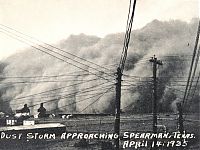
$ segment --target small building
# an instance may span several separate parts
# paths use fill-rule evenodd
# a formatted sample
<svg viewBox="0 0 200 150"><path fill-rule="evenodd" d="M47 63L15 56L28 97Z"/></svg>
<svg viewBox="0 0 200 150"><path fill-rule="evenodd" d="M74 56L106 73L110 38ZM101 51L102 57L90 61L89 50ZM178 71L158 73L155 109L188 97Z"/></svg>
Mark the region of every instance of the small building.
<svg viewBox="0 0 200 150"><path fill-rule="evenodd" d="M7 118L6 119L6 125L11 126L17 125L18 121L15 117L9 117Z"/></svg>

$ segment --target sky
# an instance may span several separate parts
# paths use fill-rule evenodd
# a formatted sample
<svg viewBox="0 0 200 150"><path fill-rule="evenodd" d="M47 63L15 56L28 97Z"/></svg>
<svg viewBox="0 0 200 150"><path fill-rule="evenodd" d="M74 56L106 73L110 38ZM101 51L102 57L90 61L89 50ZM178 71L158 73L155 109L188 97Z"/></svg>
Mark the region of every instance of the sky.
<svg viewBox="0 0 200 150"><path fill-rule="evenodd" d="M0 0L0 24L6 25L24 33L32 36L42 41L50 43L55 43L61 39L65 39L72 34L79 34L81 33L103 37L110 33L123 32L125 31L129 4L129 0ZM199 16L200 0L137 0L134 22L133 23L133 29L138 29L155 19L166 21L174 19L178 19L189 22L191 19ZM4 59L14 53L19 52L28 46L9 37L2 33L0 28L0 60Z"/></svg>

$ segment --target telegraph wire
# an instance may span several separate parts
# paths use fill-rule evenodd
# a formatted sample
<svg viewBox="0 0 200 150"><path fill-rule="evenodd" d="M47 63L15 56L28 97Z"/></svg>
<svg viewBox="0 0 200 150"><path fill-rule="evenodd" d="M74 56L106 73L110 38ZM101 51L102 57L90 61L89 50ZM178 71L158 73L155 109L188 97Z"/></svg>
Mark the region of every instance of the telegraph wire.
<svg viewBox="0 0 200 150"><path fill-rule="evenodd" d="M106 85L102 87L98 88L94 87L96 88L90 90L84 91L80 91L80 93L76 93L75 96L82 96L93 95L97 93L98 93L97 90L101 91L108 87L109 87L114 84L110 84L112 85ZM62 95L55 95L55 93L53 94L45 94L40 96L45 96L42 98L46 98L58 96L63 96L63 95L64 94L68 92L68 94L71 94L69 92L70 91L62 91L58 93L61 94L62 94ZM71 91L70 92L73 92L77 90L73 90ZM80 89L83 90L85 89ZM38 97L41 98L43 97ZM38 98L37 96L36 98Z"/></svg>
<svg viewBox="0 0 200 150"><path fill-rule="evenodd" d="M55 91L69 87L74 86L85 83L88 83L88 81L84 81L84 82L72 84L65 86L64 86L50 90L45 91L37 93L31 94L29 95L16 98L12 99L15 100L24 99L25 98L34 96L42 94L49 92ZM90 80L93 81L97 79L95 79ZM107 81L106 83L108 83ZM4 102L6 102L5 100Z"/></svg>
<svg viewBox="0 0 200 150"><path fill-rule="evenodd" d="M71 79L66 78L68 79L56 80L40 80L42 79L38 80L31 80L17 81L13 80L15 81L10 80L12 81L4 81L0 83L1 84L24 84L22 83L27 84L25 83L29 84L30 82L30 84L35 83L44 83L48 82L46 83L50 82L54 82L52 83L59 82L70 82L74 81L72 82L79 81L84 81L99 80L104 80L100 78L90 79L79 79L69 78Z"/></svg>
<svg viewBox="0 0 200 150"><path fill-rule="evenodd" d="M38 50L44 53L46 53L46 54L58 59L62 61L75 67L90 73L94 75L104 79L111 82L113 81L109 81L111 80L105 78L102 76L96 74L92 72L90 72L90 71L80 67L81 66L78 66L67 61L63 59L52 54L41 49L30 44L25 41L19 39L15 37L14 37L11 35L7 33L3 32L5 34L13 38L26 44L32 47L33 48ZM2 32L1 30L0 32ZM101 72L100 70L99 72Z"/></svg>
<svg viewBox="0 0 200 150"><path fill-rule="evenodd" d="M151 78L153 77L148 77L140 76L136 76L124 74L122 75L125 76L133 78Z"/></svg>
<svg viewBox="0 0 200 150"><path fill-rule="evenodd" d="M109 71L111 71L109 69L103 66L97 64L91 61L85 59L73 54L63 50L47 43L39 40L29 35L23 33L12 28L2 24L0 24L0 26L2 26L6 28L14 31L22 35L30 38L41 43L51 47L55 49L59 50L65 53L67 53L67 54L80 59L84 61L92 64L101 68L103 68Z"/></svg>
<svg viewBox="0 0 200 150"><path fill-rule="evenodd" d="M25 97L26 97L38 95L45 93L59 90L67 87L76 85L84 83L87 83L85 82L81 82L83 83L78 83L67 86L64 86L50 90L45 91L33 94L26 96ZM25 98L23 97L18 97L20 98L15 98L14 100ZM88 81L87 80L87 82L88 82Z"/></svg>
<svg viewBox="0 0 200 150"><path fill-rule="evenodd" d="M158 80L158 83L167 83L165 82L172 83L187 83L187 81L185 80L172 80L166 81ZM194 82L196 82L196 80L191 81Z"/></svg>
<svg viewBox="0 0 200 150"><path fill-rule="evenodd" d="M200 71L198 77L198 78L196 82L195 87L193 91L191 99L193 99L198 86L200 75Z"/></svg>
<svg viewBox="0 0 200 150"><path fill-rule="evenodd" d="M102 92L100 93L96 94L98 93L94 94L95 95L84 99L82 99L78 101L73 102L63 106L57 108L50 111L53 111L63 108L67 106L69 106L82 102L95 97L105 93L106 92ZM110 89L110 88L109 87L109 89Z"/></svg>
<svg viewBox="0 0 200 150"><path fill-rule="evenodd" d="M123 47L123 48L120 60L119 67L121 69L121 73L123 73L125 63L127 56L127 52L130 39L130 36L132 28L132 24L135 12L136 0L134 0L132 10L132 13L130 13L131 9L129 9L129 11L128 16L126 29L124 42ZM130 4L129 5L132 5L132 4L131 0L130 0ZM128 6L130 7L132 6Z"/></svg>
<svg viewBox="0 0 200 150"><path fill-rule="evenodd" d="M88 95L93 94L95 94L90 92L96 92L96 90L101 90L106 89L106 88L111 86L112 85L114 85L112 84L110 85L105 85L107 86L101 87L96 89L96 87L99 87L97 86L93 86L89 88L81 89L80 90L75 92L73 90L73 93L69 93L64 95L65 94L60 95L40 95L41 97L33 97L29 99L24 99L23 100L23 101L26 100L26 101L31 100L34 98L35 99L43 99L52 97L56 97L59 98L63 96L67 96L70 95L69 97L75 96L79 95L80 97L82 93L83 94L87 93ZM69 91L65 91L64 92L60 92L60 93L64 93ZM100 85L106 84L104 83ZM17 100L20 101L22 100L22 99L21 100ZM41 96L45 96L43 97ZM90 90L91 89L93 90ZM41 103L41 100L40 101Z"/></svg>
<svg viewBox="0 0 200 150"><path fill-rule="evenodd" d="M200 52L200 45L198 51L196 58L194 66L193 72L190 83L188 91L189 91L191 90L192 84L193 83L196 72L196 71L198 64ZM189 92L188 93L186 99L187 100L189 96Z"/></svg>
<svg viewBox="0 0 200 150"><path fill-rule="evenodd" d="M185 87L187 85L185 84L170 84L170 86L173 86L178 87L176 86L181 87ZM194 87L193 85L192 87Z"/></svg>
<svg viewBox="0 0 200 150"><path fill-rule="evenodd" d="M11 85L16 84L30 84L37 83L35 84L42 83L40 84L45 83L56 83L65 82L80 81L91 81L89 80L77 80L73 79L75 80L67 80L53 81L22 81L16 82L10 81L12 82L6 82L0 83L1 84L13 84ZM98 80L104 80L102 79L95 79Z"/></svg>
<svg viewBox="0 0 200 150"><path fill-rule="evenodd" d="M165 87L169 89L171 89L179 92L184 93L184 91L180 90L177 89L167 85Z"/></svg>
<svg viewBox="0 0 200 150"><path fill-rule="evenodd" d="M70 91L74 93L70 93L64 94L62 93L66 93L66 91L64 92L60 92L58 96L58 94L56 95L57 94L52 95L54 94L49 95L51 94L47 95L42 95L39 97L34 97L27 99L22 99L28 101L28 100L39 99L41 100L37 100L40 101L42 100L40 99L46 99L44 100L54 97L60 98L58 97L70 95L72 96L70 97L77 96L75 97L80 96L94 95L96 91L97 90L101 91L102 90L107 89L105 88L112 86L110 85L96 89L92 90L88 90L84 91L84 90L86 89L81 89L82 91L79 90L79 93L72 91ZM18 100L17 102L21 101L22 100ZM83 95L86 93L88 95ZM36 101L34 100L34 102L38 102Z"/></svg>
<svg viewBox="0 0 200 150"><path fill-rule="evenodd" d="M14 78L19 79L17 78L21 79L20 78L24 79L25 77L25 79L28 78L50 78L65 77L72 77L76 76L74 77L78 76L82 76L91 75L89 74L78 74L70 75L66 74L62 74L60 75L51 75L47 76L49 75L39 76L0 76L0 79L16 79Z"/></svg>
<svg viewBox="0 0 200 150"><path fill-rule="evenodd" d="M49 100L45 100L43 101L39 100L37 101L33 101L35 102L34 105L30 105L29 107L34 107L41 104L41 102L43 103L47 103L57 101L59 101L63 99L68 98L77 97L75 98L85 96L89 96L93 97L95 95L97 96L103 93L103 92L96 93L84 95L75 95L79 93L75 92L73 93L72 93L64 95L60 95L56 97ZM10 105L12 106L21 105L25 103L23 102L19 102L21 103L16 103ZM80 93L84 93L84 94L88 92L91 92L89 91L83 91ZM104 88L104 90L107 89L111 88L110 87L108 88Z"/></svg>
<svg viewBox="0 0 200 150"><path fill-rule="evenodd" d="M83 109L80 111L78 112L80 113L84 111L89 107L95 103L101 99L99 98L101 98L113 88L113 86L107 90L102 94L94 101L87 106Z"/></svg>
<svg viewBox="0 0 200 150"><path fill-rule="evenodd" d="M184 97L183 98L183 102L182 103L184 104L186 99L187 93L191 92L189 91L188 90L189 85L191 78L192 71L193 69L194 61L196 54L196 52L199 40L200 26L200 19L199 22L198 26L196 39L194 48L193 52L192 61L190 66L188 78L187 83L185 90Z"/></svg>
<svg viewBox="0 0 200 150"><path fill-rule="evenodd" d="M185 76L179 76L175 77L171 77L174 78L179 78L177 79L182 78L187 78L185 79L189 78ZM160 76L157 78L169 78L169 76ZM194 78L195 78L195 77L194 76Z"/></svg>
<svg viewBox="0 0 200 150"><path fill-rule="evenodd" d="M47 83L51 84L54 83L58 83L67 82L65 83L69 82L84 81L86 82L84 82L83 83L87 82L99 80L99 81L101 80L102 82L102 79L97 79L99 78L95 79L97 78L89 80L75 80L61 81L51 81L53 82L49 81L37 81L39 82L35 81L26 81L18 82L14 82L0 83L1 86L0 87L1 88L15 87L17 85L22 85L22 84L27 86L31 84L35 84L33 83L38 84L42 84ZM82 82L79 82L74 84L75 85L83 84L82 83Z"/></svg>
<svg viewBox="0 0 200 150"><path fill-rule="evenodd" d="M198 78L196 82L195 87L192 94L191 99L192 101L195 95L196 90L198 85L200 76L200 71L198 77ZM186 120L187 114L185 114L184 120ZM191 106L190 104L188 107L188 110ZM187 100L187 99L186 98L186 100ZM186 102L187 104L187 101Z"/></svg>
<svg viewBox="0 0 200 150"><path fill-rule="evenodd" d="M65 95L60 97L51 99L46 101L39 101L41 102L33 105L28 106L30 107L34 107L38 105L40 105L40 103L47 103L62 100L60 99L64 99L72 96L77 93L81 92L84 93L89 92L87 91L76 91L76 92ZM84 90L90 89L95 87L97 86L94 86L86 88ZM103 84L105 84L104 82ZM110 89L109 87L108 89Z"/></svg>
<svg viewBox="0 0 200 150"><path fill-rule="evenodd" d="M4 32L2 31L0 31L1 32L5 34L5 32L9 32L8 33L20 38L31 43L36 45L40 47L41 48L45 49L59 55L66 58L72 60L70 61L75 61L75 62L80 64L84 66L88 66L86 67L91 68L99 72L104 72L102 73L109 74L103 71L100 71L97 69L93 67L92 67L80 62L69 57L59 53L60 52L53 51L53 50L48 48L41 45L39 45L33 42L22 37L11 32L1 28L0 29L4 30ZM30 44L29 44L26 42L29 46L36 47L34 46ZM109 75L111 75L110 73Z"/></svg>
<svg viewBox="0 0 200 150"><path fill-rule="evenodd" d="M75 72L70 72L66 74L52 75L45 75L31 76L7 76L3 75L5 76L0 75L0 79L15 79L15 78L17 79L20 78L18 79L23 78L21 79L28 78L50 78L65 77L72 77L76 76L74 77L85 76L92 75L94 74L85 73L85 71L77 71ZM104 66L119 65L117 64L106 64L108 65L104 65ZM97 71L96 73L98 73ZM77 73L79 74L76 74Z"/></svg>

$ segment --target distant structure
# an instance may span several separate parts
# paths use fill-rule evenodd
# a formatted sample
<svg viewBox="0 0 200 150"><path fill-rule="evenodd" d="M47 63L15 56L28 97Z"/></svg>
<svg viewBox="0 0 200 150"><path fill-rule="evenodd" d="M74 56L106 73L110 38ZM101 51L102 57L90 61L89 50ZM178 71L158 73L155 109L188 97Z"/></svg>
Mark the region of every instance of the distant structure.
<svg viewBox="0 0 200 150"><path fill-rule="evenodd" d="M21 110L21 113L26 113L30 114L30 110L27 105L28 104L24 104L24 106Z"/></svg>
<svg viewBox="0 0 200 150"><path fill-rule="evenodd" d="M38 115L39 118L41 118L45 117L46 113L46 109L44 107L42 102L40 105L40 108L38 110L39 114Z"/></svg>

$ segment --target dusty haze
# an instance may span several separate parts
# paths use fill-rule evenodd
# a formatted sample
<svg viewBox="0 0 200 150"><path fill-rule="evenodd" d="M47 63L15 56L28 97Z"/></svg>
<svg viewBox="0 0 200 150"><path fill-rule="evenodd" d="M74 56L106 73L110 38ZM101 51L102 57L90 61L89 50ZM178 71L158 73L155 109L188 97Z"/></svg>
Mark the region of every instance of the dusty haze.
<svg viewBox="0 0 200 150"><path fill-rule="evenodd" d="M14 111L21 108L26 102L34 114L42 101L49 112L59 112L74 113L78 112L89 113L94 113L113 112L115 95L114 88L104 95L94 104L87 108L86 107L93 102L104 92L111 87L112 83L98 77L101 76L115 82L115 77L109 77L101 72L97 72L90 68L71 61L74 65L78 65L85 70L98 74L98 76L90 75L83 71L32 48L30 48L18 53L14 54L1 63L1 76L8 78L2 78L0 86L1 96L1 109L4 111ZM135 30L132 33L128 51L128 56L123 78L122 97L122 107L123 111L147 112L151 112L151 103L152 99L151 94L151 82L146 81L151 81L152 73L152 67L148 60L155 54L159 59L163 61L163 66L159 67L158 76L163 77L159 79L159 99L160 111L172 111L176 109L174 103L183 97L183 92L186 86L176 86L179 85L186 85L187 77L196 36L198 20L194 19L188 23L177 20L173 20L168 22L163 22L156 20L153 21L141 29ZM68 39L63 39L55 45L64 50L110 69L112 71L101 69L108 73L114 74L116 70L120 57L123 45L124 33L114 33L102 38L83 34L77 35L71 35ZM196 94L191 107L194 111L198 111L197 103L200 95ZM60 87L60 89L46 93L36 95L23 98L22 97L55 89ZM32 77L34 76L44 76L43 78L39 77L35 78L9 78L11 77ZM87 93L83 91L90 87L94 90ZM127 75L141 77L141 78L128 77ZM100 70L101 68L94 66L90 66ZM91 99L92 93L97 95ZM44 77L54 75L59 77ZM13 82L30 82L28 83L15 83ZM37 83L41 81L49 81L47 82ZM181 56L179 57L170 57L168 56ZM135 84L131 86L126 86L129 84ZM72 58L76 60L80 62L77 58ZM200 69L198 67L197 74ZM81 95L80 91L84 92ZM70 62L67 58L66 60Z"/></svg>

